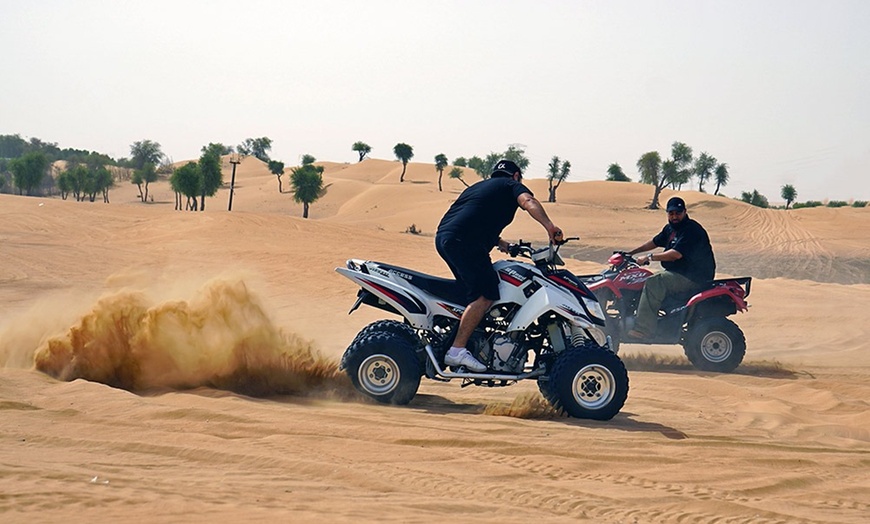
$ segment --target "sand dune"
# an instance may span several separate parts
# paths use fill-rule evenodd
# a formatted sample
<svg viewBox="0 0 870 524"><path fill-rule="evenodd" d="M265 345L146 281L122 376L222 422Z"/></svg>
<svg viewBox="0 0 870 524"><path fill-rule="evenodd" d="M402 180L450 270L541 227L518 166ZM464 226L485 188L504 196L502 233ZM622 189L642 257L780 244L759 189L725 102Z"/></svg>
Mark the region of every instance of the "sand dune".
<svg viewBox="0 0 870 524"><path fill-rule="evenodd" d="M164 180L151 186L154 203L137 203L135 186L125 183L112 191L110 205L0 195L0 488L2 521L245 521L416 522L455 518L473 522L578 521L619 522L865 522L870 510L870 352L869 209L762 210L727 198L683 190L691 214L711 232L721 274L754 275L750 312L735 317L748 336L747 362L732 375L701 373L687 365L679 347L623 345L621 353L630 367L631 393L623 411L608 423L563 419L542 403L534 383L487 390L425 380L416 399L405 409L360 400L336 366L342 352L359 328L384 315L367 307L347 316L357 290L332 269L352 257L376 259L443 276L449 273L434 251L431 239L441 215L464 187L445 175L440 193L433 165L411 162L400 185L401 163L375 159L353 164L323 163L327 192L304 221L284 176L284 194L263 164L249 157L238 167L232 214L227 212L226 187L199 213L173 211L174 196ZM610 250L636 247L664 225L664 213L644 209L652 187L628 183L566 182L547 211L568 234L582 236L567 267L582 274L601 270ZM505 235L541 243L544 230L521 213ZM530 180L531 189L545 201L546 181ZM413 223L423 235L403 233Z"/></svg>

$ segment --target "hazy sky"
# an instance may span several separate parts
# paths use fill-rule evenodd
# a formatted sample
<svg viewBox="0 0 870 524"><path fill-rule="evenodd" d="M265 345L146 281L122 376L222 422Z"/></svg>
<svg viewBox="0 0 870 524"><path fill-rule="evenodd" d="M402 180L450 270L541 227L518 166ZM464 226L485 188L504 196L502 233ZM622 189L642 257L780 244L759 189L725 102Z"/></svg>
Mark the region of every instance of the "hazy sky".
<svg viewBox="0 0 870 524"><path fill-rule="evenodd" d="M374 158L393 159L392 147L400 141L413 145L416 161L432 163L439 152L451 159L505 150L509 144L523 144L531 161L529 177L543 176L552 155L572 162L572 180L602 180L609 163L618 162L630 178L637 179L636 161L644 153L655 149L668 158L672 141L681 141L730 165L731 183L722 191L731 197L755 188L777 202L782 184L794 184L800 199L870 199L870 0L506 1L486 0L246 1L173 1L0 0L0 134L14 134L125 158L133 141L154 139L174 161L198 158L202 146L213 141L235 146L245 138L267 136L273 140L272 157L294 166L306 152L321 160L354 162L358 156L350 148L359 139L371 145Z"/></svg>

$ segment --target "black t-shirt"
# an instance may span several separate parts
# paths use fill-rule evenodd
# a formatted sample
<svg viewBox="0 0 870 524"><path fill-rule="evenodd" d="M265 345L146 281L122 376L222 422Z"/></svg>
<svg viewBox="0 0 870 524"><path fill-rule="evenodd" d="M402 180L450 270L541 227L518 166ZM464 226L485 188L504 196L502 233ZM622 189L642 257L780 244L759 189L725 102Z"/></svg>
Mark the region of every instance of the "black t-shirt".
<svg viewBox="0 0 870 524"><path fill-rule="evenodd" d="M657 246L667 249L674 249L683 256L678 260L660 263L665 269L683 275L696 282L701 283L714 279L716 264L709 237L706 231L698 222L686 217L681 224L675 227L668 223L659 234L653 238L653 243Z"/></svg>
<svg viewBox="0 0 870 524"><path fill-rule="evenodd" d="M488 251L495 245L502 230L511 223L519 206L517 199L523 193L533 194L526 186L508 177L495 177L476 183L465 189L443 217L438 227L437 234L449 233L469 244L475 244Z"/></svg>

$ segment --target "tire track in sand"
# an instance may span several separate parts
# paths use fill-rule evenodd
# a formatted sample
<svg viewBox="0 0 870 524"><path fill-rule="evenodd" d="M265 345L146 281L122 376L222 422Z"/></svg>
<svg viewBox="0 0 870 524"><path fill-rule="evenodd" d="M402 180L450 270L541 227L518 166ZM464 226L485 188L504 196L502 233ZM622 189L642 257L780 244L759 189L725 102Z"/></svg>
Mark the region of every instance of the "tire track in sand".
<svg viewBox="0 0 870 524"><path fill-rule="evenodd" d="M754 245L752 251L757 253L758 259L755 264L762 268L778 267L776 271L777 275L794 275L798 278L825 279L834 271L834 254L823 246L814 235L799 224L789 213L750 206L746 206L735 218L735 223L743 230L747 232L750 240Z"/></svg>

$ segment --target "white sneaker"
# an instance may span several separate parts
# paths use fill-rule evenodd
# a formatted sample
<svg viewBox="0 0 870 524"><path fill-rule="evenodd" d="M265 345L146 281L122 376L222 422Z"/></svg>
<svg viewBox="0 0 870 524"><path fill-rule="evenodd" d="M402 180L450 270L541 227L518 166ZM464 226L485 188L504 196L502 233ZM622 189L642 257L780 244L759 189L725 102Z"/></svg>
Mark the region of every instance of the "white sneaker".
<svg viewBox="0 0 870 524"><path fill-rule="evenodd" d="M449 350L445 356L445 364L455 367L465 367L474 372L481 372L486 371L487 366L478 361L467 349L463 348L458 354L454 355Z"/></svg>

